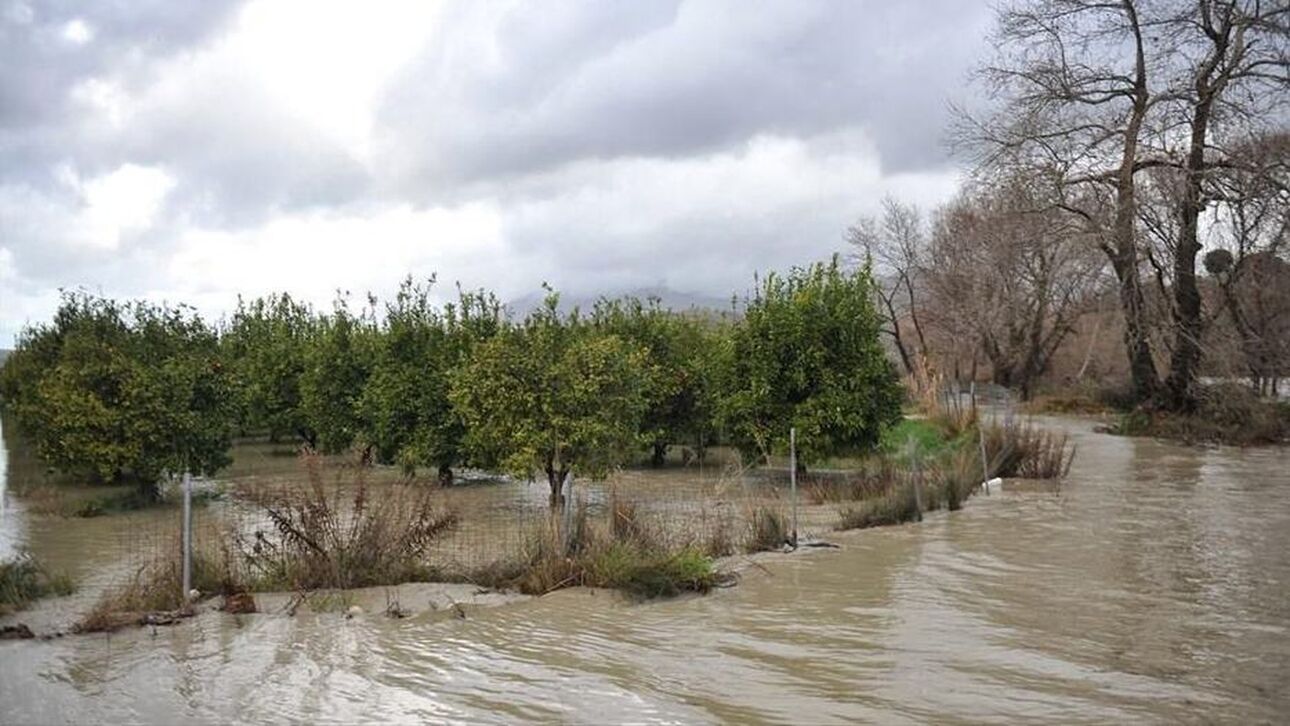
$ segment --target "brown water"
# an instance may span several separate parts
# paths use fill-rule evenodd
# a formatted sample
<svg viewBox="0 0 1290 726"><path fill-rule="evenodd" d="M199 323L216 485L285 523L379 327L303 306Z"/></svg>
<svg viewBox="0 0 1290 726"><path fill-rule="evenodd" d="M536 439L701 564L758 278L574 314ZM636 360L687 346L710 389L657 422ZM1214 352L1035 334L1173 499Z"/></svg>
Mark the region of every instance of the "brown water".
<svg viewBox="0 0 1290 726"><path fill-rule="evenodd" d="M609 594L572 589L531 601L471 611L468 618L316 615L204 616L178 627L32 642L0 642L0 722L360 721L843 722L1285 722L1290 712L1290 450L1184 449L1170 444L1093 434L1085 421L1047 420L1071 430L1080 452L1061 492L1011 485L1000 495L974 497L960 513L935 515L918 525L836 535L843 548L769 557L745 572L740 586L705 596L634 605ZM67 520L29 515L8 496L0 521L4 538L52 553L78 550L91 560L118 538L125 519Z"/></svg>

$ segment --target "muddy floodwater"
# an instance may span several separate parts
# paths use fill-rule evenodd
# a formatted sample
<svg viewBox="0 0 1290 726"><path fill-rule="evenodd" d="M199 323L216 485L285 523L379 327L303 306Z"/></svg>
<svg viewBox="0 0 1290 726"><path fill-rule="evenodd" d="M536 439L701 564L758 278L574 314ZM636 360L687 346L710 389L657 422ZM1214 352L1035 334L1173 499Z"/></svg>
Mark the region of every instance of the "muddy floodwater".
<svg viewBox="0 0 1290 726"><path fill-rule="evenodd" d="M1079 453L1060 491L1013 481L991 496L975 496L960 513L936 513L920 524L830 536L842 548L766 557L743 569L740 585L708 595L639 604L602 592L566 590L545 597L470 610L465 618L427 611L399 621L372 614L206 615L173 627L0 644L0 722L472 721L906 723L1058 722L1285 723L1290 714L1290 449L1195 449L1093 433L1089 420L1040 419L1070 431ZM113 542L157 512L82 520L35 513L10 490L0 511L0 549L26 548L89 582L111 565ZM11 489L24 452L8 452Z"/></svg>

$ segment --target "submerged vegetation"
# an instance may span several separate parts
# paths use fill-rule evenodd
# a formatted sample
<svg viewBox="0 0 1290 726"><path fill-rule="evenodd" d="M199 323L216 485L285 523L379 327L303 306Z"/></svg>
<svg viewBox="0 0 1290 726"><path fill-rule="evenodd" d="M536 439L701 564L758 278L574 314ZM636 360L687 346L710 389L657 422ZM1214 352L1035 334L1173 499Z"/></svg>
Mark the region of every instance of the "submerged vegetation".
<svg viewBox="0 0 1290 726"><path fill-rule="evenodd" d="M0 562L0 615L27 608L34 601L44 597L68 595L76 588L70 578L64 575L51 573L27 553L23 553L11 560Z"/></svg>

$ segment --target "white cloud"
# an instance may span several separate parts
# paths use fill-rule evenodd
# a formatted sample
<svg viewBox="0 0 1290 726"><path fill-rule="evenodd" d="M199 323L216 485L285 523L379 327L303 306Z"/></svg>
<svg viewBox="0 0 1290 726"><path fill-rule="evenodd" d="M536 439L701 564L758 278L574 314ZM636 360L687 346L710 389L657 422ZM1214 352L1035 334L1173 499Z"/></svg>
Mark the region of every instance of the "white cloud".
<svg viewBox="0 0 1290 726"><path fill-rule="evenodd" d="M487 203L471 203L456 208L414 209L408 205L284 215L259 228L236 231L193 229L183 234L165 273L170 288L154 290L152 295L188 300L208 300L211 314L230 308L237 294L255 296L282 290L324 306L339 288L360 295L369 291L380 294L389 293L406 274L423 277L438 271L454 271L460 276L483 277L508 255L499 232L499 212Z"/></svg>
<svg viewBox="0 0 1290 726"><path fill-rule="evenodd" d="M83 45L94 39L94 29L79 17L68 22L63 26L62 33L62 37L67 41L75 45Z"/></svg>
<svg viewBox="0 0 1290 726"><path fill-rule="evenodd" d="M64 178L80 192L84 205L74 224L75 234L73 238L75 243L96 248L117 249L127 235L147 230L152 224L167 195L175 184L175 180L162 169L126 163L110 173L84 181L64 172Z"/></svg>

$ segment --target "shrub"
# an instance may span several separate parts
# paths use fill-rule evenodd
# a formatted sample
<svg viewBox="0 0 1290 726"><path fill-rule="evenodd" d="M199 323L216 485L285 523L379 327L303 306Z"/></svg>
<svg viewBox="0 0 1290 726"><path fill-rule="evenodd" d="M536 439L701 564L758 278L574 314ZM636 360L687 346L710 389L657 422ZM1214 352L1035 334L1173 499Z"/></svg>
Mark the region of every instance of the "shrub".
<svg viewBox="0 0 1290 726"><path fill-rule="evenodd" d="M332 487L325 485L318 454L302 454L307 480L306 487L248 491L250 500L264 509L274 527L274 533L257 532L252 536L237 535L236 545L258 588L277 587L301 590L360 587L424 580L431 574L423 559L431 544L457 524L455 515L436 506L432 488L407 484L374 489L367 484L365 467L343 469L355 473L350 486L338 479Z"/></svg>
<svg viewBox="0 0 1290 726"><path fill-rule="evenodd" d="M654 535L655 529L642 522L633 507L621 504L611 507L611 520L600 526L593 525L585 516L586 508L579 505L569 537L562 537L556 519L533 536L524 557L517 560L498 562L474 572L468 579L476 584L505 589L515 589L525 594L540 595L562 588L580 585L616 589L640 597L670 596L689 591L706 592L718 582L719 576L709 555L693 545L668 546Z"/></svg>

